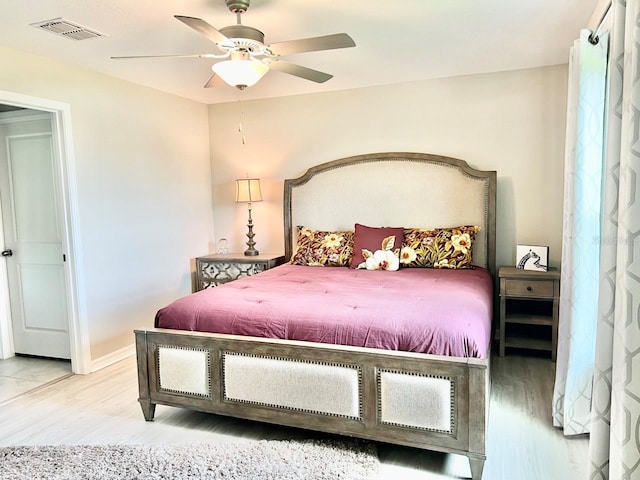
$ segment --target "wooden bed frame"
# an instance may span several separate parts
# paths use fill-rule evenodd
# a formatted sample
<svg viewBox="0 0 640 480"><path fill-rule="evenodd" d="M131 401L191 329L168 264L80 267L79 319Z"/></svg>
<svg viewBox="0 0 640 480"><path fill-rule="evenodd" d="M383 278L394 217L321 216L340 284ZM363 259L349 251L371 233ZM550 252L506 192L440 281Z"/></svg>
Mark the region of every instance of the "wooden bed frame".
<svg viewBox="0 0 640 480"><path fill-rule="evenodd" d="M135 330L138 367L139 401L146 420L152 421L157 404L190 408L195 410L463 455L469 458L473 480L480 480L486 456L485 447L490 384L489 351L486 359L463 358L263 338L157 329ZM482 229L474 244L474 263L486 267L495 279L495 222L496 172L475 170L462 160L428 154L408 153L383 153L357 156L334 161L311 168L301 177L284 182L285 258L291 258L296 225L325 230L353 229L354 223L382 226L429 227L479 225Z"/></svg>

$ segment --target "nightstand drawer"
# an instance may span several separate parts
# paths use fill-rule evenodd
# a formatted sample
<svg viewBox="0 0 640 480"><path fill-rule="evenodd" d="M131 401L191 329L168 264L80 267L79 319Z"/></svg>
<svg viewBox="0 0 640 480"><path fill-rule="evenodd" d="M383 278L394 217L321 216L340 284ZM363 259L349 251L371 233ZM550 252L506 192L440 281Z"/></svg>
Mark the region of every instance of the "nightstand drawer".
<svg viewBox="0 0 640 480"><path fill-rule="evenodd" d="M215 254L205 256L196 258L196 281L195 290L198 291L203 289L218 286L236 280L240 278L257 274L284 263L284 256L278 255L267 255L245 256L241 254L229 254L227 255Z"/></svg>
<svg viewBox="0 0 640 480"><path fill-rule="evenodd" d="M554 280L527 280L523 279L513 280L507 279L505 282L505 295L509 296L538 297L547 297L552 298L554 295Z"/></svg>

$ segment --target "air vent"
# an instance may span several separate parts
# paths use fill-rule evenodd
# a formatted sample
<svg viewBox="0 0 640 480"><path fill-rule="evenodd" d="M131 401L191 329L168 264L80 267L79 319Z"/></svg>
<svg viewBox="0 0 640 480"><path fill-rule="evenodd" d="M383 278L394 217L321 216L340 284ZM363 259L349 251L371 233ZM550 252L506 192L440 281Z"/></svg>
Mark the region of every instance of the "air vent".
<svg viewBox="0 0 640 480"><path fill-rule="evenodd" d="M68 38L76 40L85 40L98 37L106 36L106 35L89 28L85 27L62 18L58 18L31 24L31 26Z"/></svg>

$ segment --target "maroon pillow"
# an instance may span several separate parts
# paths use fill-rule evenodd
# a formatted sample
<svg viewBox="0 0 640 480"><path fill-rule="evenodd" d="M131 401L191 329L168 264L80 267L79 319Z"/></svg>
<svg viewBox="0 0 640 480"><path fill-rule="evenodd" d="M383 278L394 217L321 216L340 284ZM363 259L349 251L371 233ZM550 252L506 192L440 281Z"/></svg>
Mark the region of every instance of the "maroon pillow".
<svg viewBox="0 0 640 480"><path fill-rule="evenodd" d="M398 270L399 266L399 252L402 245L403 237L403 227L370 227L355 223L354 243L353 256L351 262L351 268L357 268L373 270L379 269L388 270Z"/></svg>

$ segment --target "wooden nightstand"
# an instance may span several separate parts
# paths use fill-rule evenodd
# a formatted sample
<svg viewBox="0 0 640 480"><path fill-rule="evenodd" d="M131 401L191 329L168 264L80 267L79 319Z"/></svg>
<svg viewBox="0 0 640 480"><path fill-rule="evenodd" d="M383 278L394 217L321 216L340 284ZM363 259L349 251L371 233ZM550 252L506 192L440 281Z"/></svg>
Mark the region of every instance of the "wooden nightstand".
<svg viewBox="0 0 640 480"><path fill-rule="evenodd" d="M241 253L224 255L218 254L213 254L196 258L196 291L211 287L214 287L235 280L239 278L256 274L264 271L284 263L284 256L278 255L268 255L246 256Z"/></svg>
<svg viewBox="0 0 640 480"><path fill-rule="evenodd" d="M551 351L552 362L556 360L559 308L560 274L559 269L551 268L546 272L526 270L503 266L499 268L500 293L499 355L504 356L506 347Z"/></svg>

